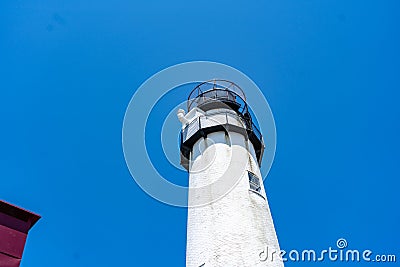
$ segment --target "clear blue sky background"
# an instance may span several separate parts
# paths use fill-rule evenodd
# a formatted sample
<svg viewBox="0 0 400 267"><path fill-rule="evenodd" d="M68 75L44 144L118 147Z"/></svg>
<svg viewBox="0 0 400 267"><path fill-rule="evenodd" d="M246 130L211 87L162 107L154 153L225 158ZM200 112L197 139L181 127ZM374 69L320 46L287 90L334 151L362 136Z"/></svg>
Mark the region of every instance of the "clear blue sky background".
<svg viewBox="0 0 400 267"><path fill-rule="evenodd" d="M121 129L125 109L136 88L154 73L170 65L193 60L209 60L228 64L248 74L265 93L275 116L278 136L276 159L265 183L282 249L326 249L342 236L348 240L349 248L370 249L377 253L396 253L400 261L399 165L400 29L400 1L258 1L254 3L227 1L16 1L0 2L0 198L40 213L43 217L30 233L22 266L52 267L57 266L183 266L185 261L186 209L167 206L150 198L134 183L124 162L121 143ZM326 262L317 264L305 263L289 263L285 266L346 266L355 264ZM185 182L186 174L174 178Z"/></svg>

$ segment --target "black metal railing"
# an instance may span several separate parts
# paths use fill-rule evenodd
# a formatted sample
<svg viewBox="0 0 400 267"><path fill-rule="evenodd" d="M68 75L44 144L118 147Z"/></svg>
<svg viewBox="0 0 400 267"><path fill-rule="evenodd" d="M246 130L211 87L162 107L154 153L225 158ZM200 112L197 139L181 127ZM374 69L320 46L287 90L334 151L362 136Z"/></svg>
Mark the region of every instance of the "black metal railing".
<svg viewBox="0 0 400 267"><path fill-rule="evenodd" d="M245 95L240 87L231 81L219 79L209 80L198 85L193 89L189 95L187 102L187 108L188 112L195 107L199 106L209 101L215 100L235 102L241 105L246 106L246 100Z"/></svg>
<svg viewBox="0 0 400 267"><path fill-rule="evenodd" d="M201 83L194 88L189 95L187 102L187 110L188 112L197 107L206 112L204 116L200 116L189 123L181 130L180 135L181 164L187 169L189 168L188 158L195 142L201 138L206 136L211 133L220 131L229 132L236 132L245 135L246 139L249 139L253 144L258 162L261 166L261 161L264 149L264 145L261 132L253 121L253 113L247 104L245 95L240 87L234 83L226 80L215 79ZM227 107L231 111L225 111Z"/></svg>
<svg viewBox="0 0 400 267"><path fill-rule="evenodd" d="M234 113L228 112L216 112L211 115L224 114L225 120L216 122L215 125L219 124L220 125L233 125L235 119L237 122L238 118L243 124L243 126L247 132L254 134L262 143L262 135L260 131L257 127L252 121L253 120L245 118L241 115L238 115ZM196 132L203 128L202 125L202 120L209 120L206 116L200 116L192 121L188 124L181 130L180 137L180 143L181 145ZM188 136L189 129L191 134L192 135ZM231 121L228 119L231 118ZM203 122L204 127L204 121ZM210 115L212 114L207 114Z"/></svg>

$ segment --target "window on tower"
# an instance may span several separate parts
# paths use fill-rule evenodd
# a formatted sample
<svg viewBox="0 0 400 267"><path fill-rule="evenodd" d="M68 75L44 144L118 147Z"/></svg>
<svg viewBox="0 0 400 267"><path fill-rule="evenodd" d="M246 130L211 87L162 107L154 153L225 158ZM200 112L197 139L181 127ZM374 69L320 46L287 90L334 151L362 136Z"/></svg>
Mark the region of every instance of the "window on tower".
<svg viewBox="0 0 400 267"><path fill-rule="evenodd" d="M250 189L255 191L257 192L261 192L260 180L259 179L254 173L250 172L248 172L249 181L250 187Z"/></svg>

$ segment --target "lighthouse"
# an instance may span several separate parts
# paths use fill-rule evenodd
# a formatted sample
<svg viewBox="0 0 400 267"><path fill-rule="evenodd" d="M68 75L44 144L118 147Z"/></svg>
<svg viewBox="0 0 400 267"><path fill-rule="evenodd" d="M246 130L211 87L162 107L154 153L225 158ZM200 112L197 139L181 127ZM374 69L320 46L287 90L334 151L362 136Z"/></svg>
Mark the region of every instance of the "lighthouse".
<svg viewBox="0 0 400 267"><path fill-rule="evenodd" d="M180 137L181 164L189 173L186 266L190 267L211 266L267 266L282 267L283 263L279 259L279 246L261 175L260 169L264 148L263 136L257 127L243 91L240 87L233 82L225 80L211 80L199 84L191 92L187 100L187 111L179 109L177 115L182 125ZM271 254L276 254L265 258L266 253Z"/></svg>

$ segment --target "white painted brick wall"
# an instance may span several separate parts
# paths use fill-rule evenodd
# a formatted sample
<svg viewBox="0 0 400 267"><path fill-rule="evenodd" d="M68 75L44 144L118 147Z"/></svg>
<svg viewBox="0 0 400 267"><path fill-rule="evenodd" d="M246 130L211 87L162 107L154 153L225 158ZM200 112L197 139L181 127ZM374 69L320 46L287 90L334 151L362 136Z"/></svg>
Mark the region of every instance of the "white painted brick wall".
<svg viewBox="0 0 400 267"><path fill-rule="evenodd" d="M245 140L243 136L237 133L230 133L230 145L226 140L224 132L211 133L206 140L200 140L195 144L192 155L193 160L189 174L189 188L194 189L189 192L189 204L203 203L201 201L211 202L210 204L188 209L186 266L197 267L205 263L205 266L221 266L225 267L234 266L265 266L282 267L283 263L279 261L260 261L260 254L266 246L273 247L279 250L279 246L272 218L261 177L260 170L255 158L254 148L251 143ZM260 177L261 187L261 196L249 190L248 169ZM237 183L234 188L220 199L220 194L223 189L224 185L228 185L238 176ZM214 182L219 181L226 179L222 185ZM204 188L201 190L193 190L200 187Z"/></svg>

